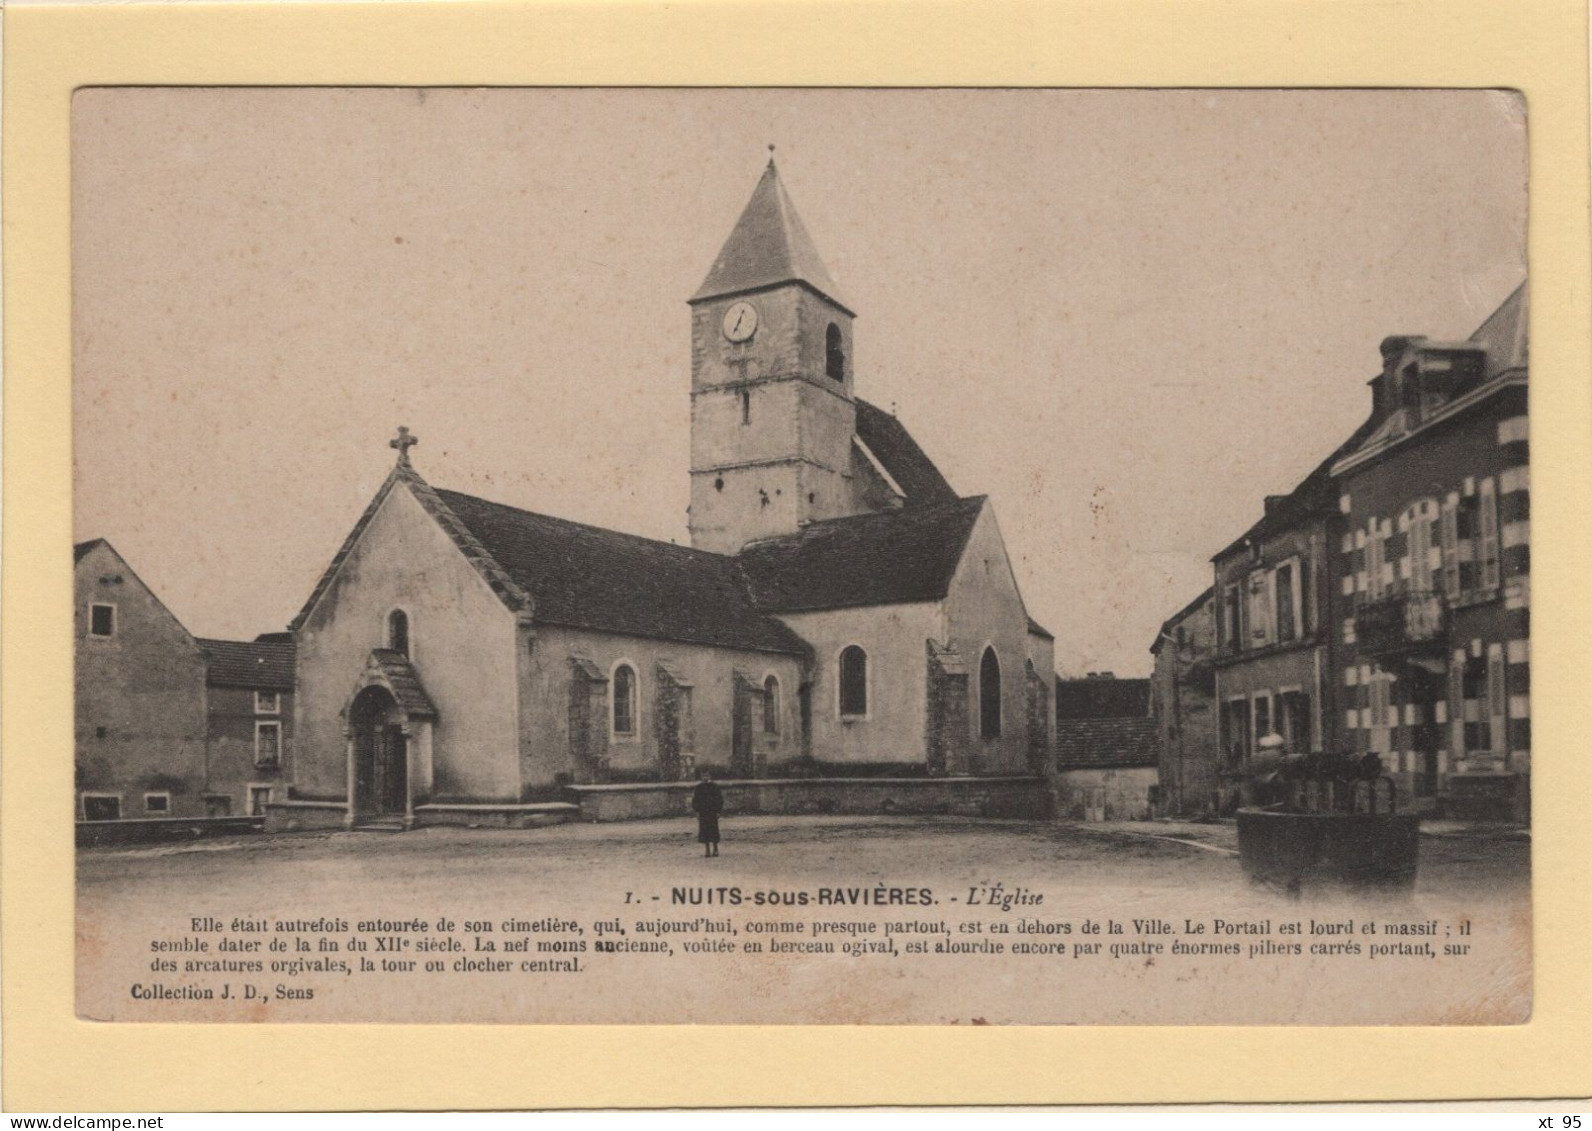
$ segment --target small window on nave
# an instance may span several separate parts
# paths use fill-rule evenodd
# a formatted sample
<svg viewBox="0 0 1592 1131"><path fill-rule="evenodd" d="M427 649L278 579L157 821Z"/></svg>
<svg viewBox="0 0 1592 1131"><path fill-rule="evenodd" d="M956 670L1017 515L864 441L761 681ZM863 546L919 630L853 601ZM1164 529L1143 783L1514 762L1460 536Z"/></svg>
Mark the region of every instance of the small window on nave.
<svg viewBox="0 0 1592 1131"><path fill-rule="evenodd" d="M839 712L842 717L861 717L866 715L868 710L868 693L867 654L860 646L850 645L841 652L839 659Z"/></svg>
<svg viewBox="0 0 1592 1131"><path fill-rule="evenodd" d="M845 360L843 340L841 330L837 324L829 323L826 333L826 375L833 380L844 382L845 377Z"/></svg>
<svg viewBox="0 0 1592 1131"><path fill-rule="evenodd" d="M778 679L771 674L764 680L762 702L764 734L779 735L780 691Z"/></svg>
<svg viewBox="0 0 1592 1131"><path fill-rule="evenodd" d="M406 657L410 657L410 643L409 620L407 613L400 609L395 609L389 614L387 628L387 647L391 650L397 652Z"/></svg>
<svg viewBox="0 0 1592 1131"><path fill-rule="evenodd" d="M979 677L980 731L982 738L999 738L1001 734L1001 673L999 661L994 649L991 645L985 649L981 660Z"/></svg>
<svg viewBox="0 0 1592 1131"><path fill-rule="evenodd" d="M633 736L636 732L636 677L634 669L627 664L620 664L614 671L611 683L611 709L612 729L614 736Z"/></svg>

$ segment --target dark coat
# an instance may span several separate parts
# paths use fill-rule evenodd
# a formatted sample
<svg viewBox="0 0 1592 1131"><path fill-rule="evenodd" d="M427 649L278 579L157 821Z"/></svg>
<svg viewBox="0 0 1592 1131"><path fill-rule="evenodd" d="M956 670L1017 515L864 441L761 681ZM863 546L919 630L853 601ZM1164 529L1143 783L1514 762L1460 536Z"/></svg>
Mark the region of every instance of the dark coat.
<svg viewBox="0 0 1592 1131"><path fill-rule="evenodd" d="M724 798L722 790L714 781L704 780L697 785L693 793L691 803L692 810L700 817L716 817L724 810Z"/></svg>

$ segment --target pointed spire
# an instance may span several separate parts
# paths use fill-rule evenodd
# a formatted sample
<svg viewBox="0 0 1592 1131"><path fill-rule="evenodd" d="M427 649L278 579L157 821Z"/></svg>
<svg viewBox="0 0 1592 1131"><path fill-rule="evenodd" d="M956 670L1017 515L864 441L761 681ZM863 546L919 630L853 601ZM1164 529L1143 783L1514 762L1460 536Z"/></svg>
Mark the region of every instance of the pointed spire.
<svg viewBox="0 0 1592 1131"><path fill-rule="evenodd" d="M850 313L783 185L769 145L770 159L749 201L700 288L689 301L693 303L786 282L803 282Z"/></svg>

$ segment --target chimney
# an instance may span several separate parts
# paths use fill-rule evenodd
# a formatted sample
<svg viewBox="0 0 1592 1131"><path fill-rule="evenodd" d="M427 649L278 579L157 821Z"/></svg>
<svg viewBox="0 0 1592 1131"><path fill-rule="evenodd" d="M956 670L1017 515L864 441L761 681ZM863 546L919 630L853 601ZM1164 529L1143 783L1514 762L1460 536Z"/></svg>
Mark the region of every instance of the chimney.
<svg viewBox="0 0 1592 1131"><path fill-rule="evenodd" d="M1399 407L1399 381L1397 370L1399 363L1410 349L1427 340L1426 335L1393 335L1384 339L1379 346L1383 361L1382 372L1370 382L1373 390L1373 414L1378 418L1384 417Z"/></svg>

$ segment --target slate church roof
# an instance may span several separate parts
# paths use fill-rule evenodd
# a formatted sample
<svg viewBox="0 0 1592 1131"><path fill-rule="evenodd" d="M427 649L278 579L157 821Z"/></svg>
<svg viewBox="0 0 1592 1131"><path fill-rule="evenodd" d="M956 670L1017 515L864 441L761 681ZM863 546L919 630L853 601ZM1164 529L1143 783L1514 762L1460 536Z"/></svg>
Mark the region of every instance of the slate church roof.
<svg viewBox="0 0 1592 1131"><path fill-rule="evenodd" d="M944 598L986 497L976 496L947 503L813 522L795 534L757 541L744 548L737 558L758 608L771 612L794 612L937 600Z"/></svg>
<svg viewBox="0 0 1592 1131"><path fill-rule="evenodd" d="M955 501L959 498L939 470L896 417L856 397L856 434L900 487L905 495L904 506L938 505Z"/></svg>
<svg viewBox="0 0 1592 1131"><path fill-rule="evenodd" d="M505 572L532 597L536 622L699 644L802 654L809 650L797 635L753 605L734 558L533 513L451 491L436 490L436 497L452 512Z"/></svg>
<svg viewBox="0 0 1592 1131"><path fill-rule="evenodd" d="M438 718L438 712L423 685L409 658L400 652L389 649L376 649L371 652L367 666L380 673L381 678L406 716L413 718Z"/></svg>
<svg viewBox="0 0 1592 1131"><path fill-rule="evenodd" d="M813 241L784 188L774 162L771 158L749 201L699 289L689 301L693 303L790 282L802 282L851 313L817 251Z"/></svg>

